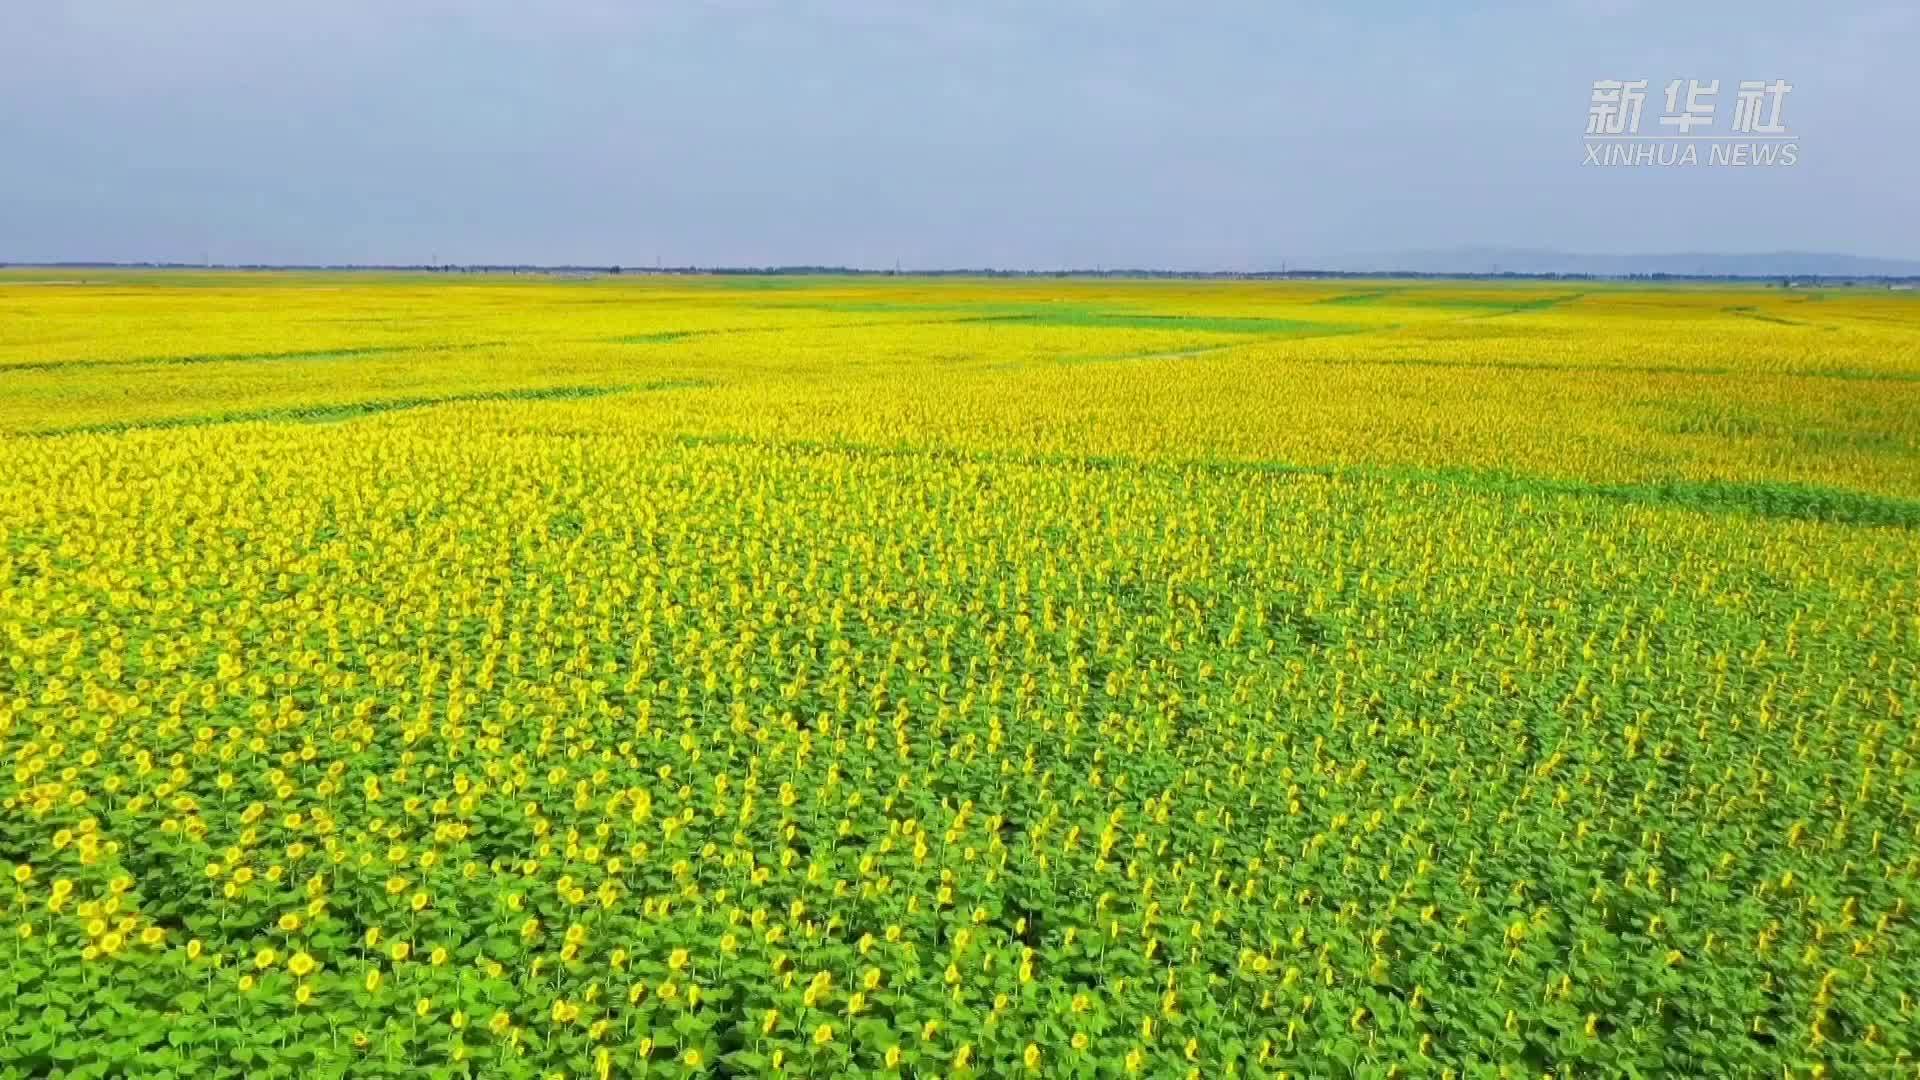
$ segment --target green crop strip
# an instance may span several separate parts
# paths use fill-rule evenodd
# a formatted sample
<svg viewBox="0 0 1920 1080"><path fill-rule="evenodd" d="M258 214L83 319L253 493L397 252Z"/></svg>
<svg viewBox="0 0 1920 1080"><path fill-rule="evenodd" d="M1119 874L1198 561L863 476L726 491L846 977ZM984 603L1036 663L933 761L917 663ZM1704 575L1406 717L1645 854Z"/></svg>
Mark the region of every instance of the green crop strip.
<svg viewBox="0 0 1920 1080"><path fill-rule="evenodd" d="M1431 469L1400 467L1316 465L1227 460L1143 460L1107 455L1052 455L901 445L894 446L810 440L776 440L730 435L683 435L676 440L685 447L752 447L794 454L876 458L921 458L933 461L994 466L1020 466L1086 471L1125 471L1151 475L1202 473L1271 477L1317 477L1350 482L1383 482L1403 487L1437 486L1515 498L1590 499L1702 512L1838 524L1920 529L1920 500L1806 485L1677 480L1637 483L1607 483L1522 475L1493 470Z"/></svg>
<svg viewBox="0 0 1920 1080"><path fill-rule="evenodd" d="M211 353L120 358L81 359L0 363L0 375L11 372L186 365L229 363L287 362L341 360L425 353L470 351L509 344L503 340L453 344L418 344L275 351Z"/></svg>
<svg viewBox="0 0 1920 1080"><path fill-rule="evenodd" d="M1169 330L1179 331L1259 335L1306 334L1346 328L1336 324L1284 318L1168 315L1118 312L1060 311L1007 317L1007 321L1024 325L1097 329Z"/></svg>
<svg viewBox="0 0 1920 1080"><path fill-rule="evenodd" d="M697 388L710 384L695 380L678 380L611 386L563 387L396 398L357 402L287 406L158 419L137 422L78 425L32 431L21 434L39 437L79 434L98 434L140 430L158 430L253 422L328 423L351 420L384 413L453 404L582 400L623 393Z"/></svg>

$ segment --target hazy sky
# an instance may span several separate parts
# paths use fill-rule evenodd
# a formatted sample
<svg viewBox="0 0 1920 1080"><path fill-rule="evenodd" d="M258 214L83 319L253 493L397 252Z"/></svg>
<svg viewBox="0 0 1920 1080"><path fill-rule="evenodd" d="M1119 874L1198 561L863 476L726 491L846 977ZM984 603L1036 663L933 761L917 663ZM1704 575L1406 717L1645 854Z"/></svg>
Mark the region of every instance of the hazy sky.
<svg viewBox="0 0 1920 1080"><path fill-rule="evenodd" d="M667 3L642 0L330 0L303 4L249 0L0 0L0 261L73 259L304 262L826 263L873 266L1146 266L1262 268L1312 255L1492 244L1601 252L1815 250L1920 257L1920 109L1910 66L1920 51L1920 6L1911 1L1687 3L1575 0L1498 4L1019 0ZM1670 78L1720 79L1722 125L1740 79L1792 82L1783 118L1801 142L1793 169L1583 168L1581 146L1594 79L1650 79L1643 130L1654 130Z"/></svg>

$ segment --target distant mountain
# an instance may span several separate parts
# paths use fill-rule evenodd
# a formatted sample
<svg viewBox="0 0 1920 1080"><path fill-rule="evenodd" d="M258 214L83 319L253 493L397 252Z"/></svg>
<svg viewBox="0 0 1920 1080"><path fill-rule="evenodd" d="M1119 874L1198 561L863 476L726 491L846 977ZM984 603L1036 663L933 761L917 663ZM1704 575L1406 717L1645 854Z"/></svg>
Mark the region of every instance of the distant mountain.
<svg viewBox="0 0 1920 1080"><path fill-rule="evenodd" d="M1604 276L1650 275L1783 277L1788 276L1860 277L1920 277L1920 261L1827 253L1785 252L1742 254L1700 253L1604 255L1515 248L1467 247L1439 250L1416 250L1287 260L1289 269L1364 273L1399 272L1426 274L1574 274Z"/></svg>

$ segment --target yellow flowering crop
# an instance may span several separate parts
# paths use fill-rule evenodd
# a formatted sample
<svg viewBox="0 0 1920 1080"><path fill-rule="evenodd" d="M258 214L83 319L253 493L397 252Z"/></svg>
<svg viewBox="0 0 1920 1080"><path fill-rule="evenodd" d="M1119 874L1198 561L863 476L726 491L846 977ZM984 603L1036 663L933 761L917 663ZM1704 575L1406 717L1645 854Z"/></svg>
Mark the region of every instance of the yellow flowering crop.
<svg viewBox="0 0 1920 1080"><path fill-rule="evenodd" d="M1920 309L1910 293L1592 283L1026 281L96 274L76 285L0 271L0 884L0 964L20 1021L0 1044L0 1073L441 1070L479 1075L794 1074L1472 1075L1504 1065L1557 1075L1896 1075L1919 1055L1920 909Z"/></svg>

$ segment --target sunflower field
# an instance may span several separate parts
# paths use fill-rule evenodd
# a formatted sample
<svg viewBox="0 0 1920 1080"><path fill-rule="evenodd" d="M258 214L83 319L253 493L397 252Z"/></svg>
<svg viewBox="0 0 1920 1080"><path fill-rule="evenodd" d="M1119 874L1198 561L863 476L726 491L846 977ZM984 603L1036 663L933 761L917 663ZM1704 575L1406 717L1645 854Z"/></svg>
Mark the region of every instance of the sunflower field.
<svg viewBox="0 0 1920 1080"><path fill-rule="evenodd" d="M1920 1076L1920 301L1905 293L1569 283L1007 281L0 271L0 1077L1465 1077Z"/></svg>

